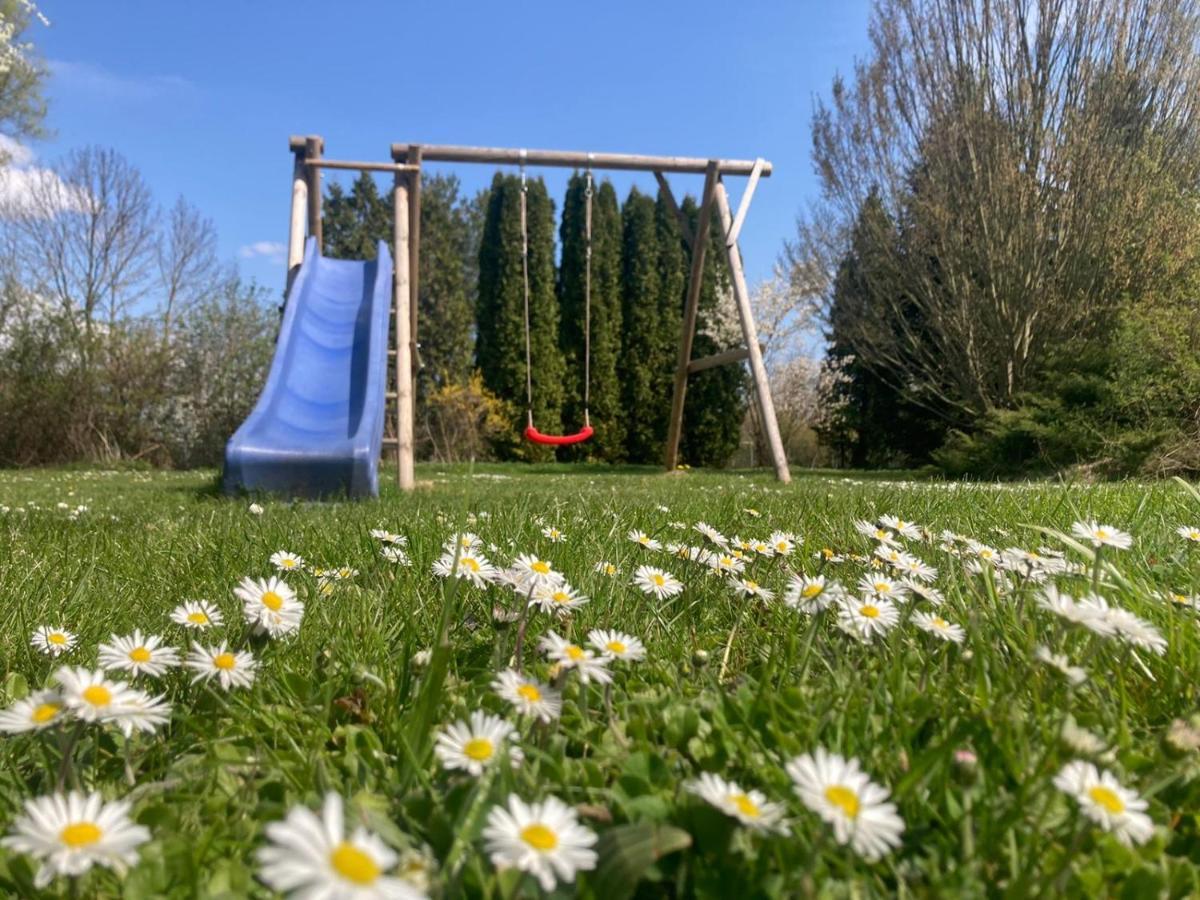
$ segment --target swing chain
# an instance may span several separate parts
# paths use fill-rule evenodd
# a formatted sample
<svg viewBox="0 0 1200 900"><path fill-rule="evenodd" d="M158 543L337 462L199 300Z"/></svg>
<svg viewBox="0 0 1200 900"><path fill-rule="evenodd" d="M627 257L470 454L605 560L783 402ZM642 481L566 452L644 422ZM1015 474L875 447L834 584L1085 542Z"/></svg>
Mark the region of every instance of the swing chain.
<svg viewBox="0 0 1200 900"><path fill-rule="evenodd" d="M525 162L526 150L520 149L520 172L521 188L519 200L522 247L522 266L524 309L527 403L527 419L529 427L533 427L532 409L533 405L531 337L529 268L528 261L527 195L528 191Z"/></svg>
<svg viewBox="0 0 1200 900"><path fill-rule="evenodd" d="M584 359L584 384L583 401L584 425L590 428L590 314L592 247L592 217L593 175L589 164L586 175L585 200L585 310L584 337L585 350ZM593 154L588 153L589 163Z"/></svg>

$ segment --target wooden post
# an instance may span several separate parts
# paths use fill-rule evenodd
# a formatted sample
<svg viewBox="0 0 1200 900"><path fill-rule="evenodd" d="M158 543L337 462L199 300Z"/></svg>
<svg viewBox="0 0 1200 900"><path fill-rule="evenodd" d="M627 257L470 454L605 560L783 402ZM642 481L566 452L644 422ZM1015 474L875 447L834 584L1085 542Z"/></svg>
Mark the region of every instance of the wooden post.
<svg viewBox="0 0 1200 900"><path fill-rule="evenodd" d="M290 288L303 260L307 209L307 174L305 170L305 143L301 141L298 147L294 138L291 145L294 154L288 247L285 298Z"/></svg>
<svg viewBox="0 0 1200 900"><path fill-rule="evenodd" d="M719 180L715 188L715 201L725 241L728 264L732 278L734 294L759 406L761 421L771 453L777 479L784 483L790 482L790 474L779 431L768 379L758 340L740 253L736 241L727 240L733 229L733 219L724 185Z"/></svg>
<svg viewBox="0 0 1200 900"><path fill-rule="evenodd" d="M688 372L697 317L699 300L703 279L704 264L715 189L718 185L718 162L714 160L708 163L696 229L691 249L691 261L674 383L668 433L664 456L664 465L667 471L673 471L677 467L679 446L681 437Z"/></svg>
<svg viewBox="0 0 1200 900"><path fill-rule="evenodd" d="M413 379L410 325L411 292L409 267L410 261L409 226L410 221L408 173L397 172L394 177L393 261L394 271L393 294L396 364L396 397L397 483L402 492L412 490L414 486L413 447Z"/></svg>
<svg viewBox="0 0 1200 900"><path fill-rule="evenodd" d="M321 216L322 199L321 194L321 173L319 168L312 166L306 166L308 201L308 234L315 237L318 251L323 250L323 234ZM322 157L323 141L319 136L307 136L305 143L305 155L307 160L318 160Z"/></svg>
<svg viewBox="0 0 1200 900"><path fill-rule="evenodd" d="M421 175L419 167L410 177L411 190L410 203L410 270L411 292L410 317L410 337L413 347L413 359L414 369L421 369L418 323L419 305L419 260L421 229L420 217L421 209ZM405 162L420 167L422 152L420 145L409 145Z"/></svg>

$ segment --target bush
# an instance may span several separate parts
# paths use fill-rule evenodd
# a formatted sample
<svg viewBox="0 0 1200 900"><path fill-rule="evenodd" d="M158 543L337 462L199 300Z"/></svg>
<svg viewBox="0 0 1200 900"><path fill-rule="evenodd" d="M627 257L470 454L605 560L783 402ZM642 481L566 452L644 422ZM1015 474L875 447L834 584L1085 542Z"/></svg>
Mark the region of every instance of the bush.
<svg viewBox="0 0 1200 900"><path fill-rule="evenodd" d="M498 458L512 458L520 455L521 445L512 425L519 413L513 404L500 399L485 388L480 371L475 371L466 384L444 383L429 393L421 412L421 435L417 451L422 457L439 461L452 462Z"/></svg>

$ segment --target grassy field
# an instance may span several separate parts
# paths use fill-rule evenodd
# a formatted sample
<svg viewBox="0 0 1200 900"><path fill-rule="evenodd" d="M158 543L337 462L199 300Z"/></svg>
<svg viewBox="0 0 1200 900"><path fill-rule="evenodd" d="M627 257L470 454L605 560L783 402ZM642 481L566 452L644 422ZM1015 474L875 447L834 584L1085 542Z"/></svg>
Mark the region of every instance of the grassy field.
<svg viewBox="0 0 1200 900"><path fill-rule="evenodd" d="M598 468L426 467L417 473L429 486L407 498L388 491L379 502L319 504L220 498L210 473L0 472L0 707L21 711L32 691L66 707L50 726L0 739L0 832L15 834L25 801L72 788L128 801L143 834L124 877L100 863L83 875L50 880L47 896L271 897L257 853L272 840L265 829L299 806L318 812L328 791L345 798L345 817L382 839L348 868L338 851L310 860L314 881L345 889L311 896L534 896L542 891L534 872L495 866L492 856L535 869L576 841L554 890L584 896L1193 896L1200 892L1200 723L1198 707L1200 548L1176 529L1200 525L1200 498L1184 484L970 486L807 475L782 488L762 474L614 472ZM185 652L195 643L253 654L253 684L229 690L183 666L156 677L109 671L171 704L169 715L127 738L114 721L80 721L60 666L98 667L98 645L137 629ZM547 562L590 601L561 616L532 607L530 583L478 585L432 572L446 542L464 531L479 535L479 554L505 570L525 553ZM282 575L304 606L298 630L275 637L252 633L234 590L245 577L270 578L277 550L301 555L307 568ZM516 727L477 776L434 751L439 733L483 709ZM667 550L668 543L735 557L693 527L703 521L727 538L795 545L787 554L744 552L744 571L732 576ZM492 687L501 671L518 666L541 682L542 699L561 688L562 712L545 723L522 713ZM882 531L899 551L937 569L928 586L906 596L895 563L873 555L878 541L854 524L902 517ZM539 810L552 833L514 830L507 858L497 834L511 794L529 802L559 797L570 809ZM0 894L34 897L37 855L11 843L0 850ZM854 760L887 798L844 770L813 786L796 759L821 749ZM592 658L586 636L594 629L614 629L645 643L643 661ZM220 608L222 626L186 632L170 615L184 601L203 599ZM1130 532L1129 550L1068 537L1082 519ZM684 590L661 600L633 584L645 564L675 575ZM31 641L41 625L71 631L78 642L54 658ZM560 653L569 667L555 666L540 644L551 630L586 650ZM628 538L634 529L665 546L654 551ZM403 535L407 544L381 542L372 528ZM1062 601L1096 593L1110 606ZM696 787L702 772L734 782ZM393 866L399 881L366 883ZM1057 585L1057 612L1044 597Z"/></svg>

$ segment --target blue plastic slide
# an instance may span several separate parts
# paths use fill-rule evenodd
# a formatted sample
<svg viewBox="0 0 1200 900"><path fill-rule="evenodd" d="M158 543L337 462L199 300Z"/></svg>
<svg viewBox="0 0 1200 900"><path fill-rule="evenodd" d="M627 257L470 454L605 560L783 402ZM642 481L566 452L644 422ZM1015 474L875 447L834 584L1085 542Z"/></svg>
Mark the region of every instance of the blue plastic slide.
<svg viewBox="0 0 1200 900"><path fill-rule="evenodd" d="M253 411L226 445L223 484L225 491L260 490L300 497L376 496L385 409L389 315L392 281L391 257L384 242L379 242L376 260L363 262L323 258L310 236L302 263L289 292L273 361L265 387Z"/></svg>

